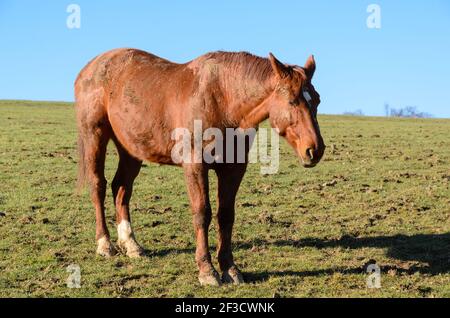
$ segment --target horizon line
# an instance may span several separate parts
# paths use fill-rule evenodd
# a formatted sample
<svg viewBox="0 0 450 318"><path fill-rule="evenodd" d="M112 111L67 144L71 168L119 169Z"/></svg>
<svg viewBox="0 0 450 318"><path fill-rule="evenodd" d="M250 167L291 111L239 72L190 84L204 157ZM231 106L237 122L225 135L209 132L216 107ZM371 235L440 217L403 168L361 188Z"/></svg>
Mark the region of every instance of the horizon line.
<svg viewBox="0 0 450 318"><path fill-rule="evenodd" d="M431 117L422 117L424 118L416 117L400 117L380 115L364 115L366 114L359 115L355 115L347 114L343 113L319 113L319 115L339 116L352 117L362 117L385 118L393 118L416 119L450 119L450 117L444 117L434 116L436 115L430 113ZM7 99L9 98L4 99L0 98L0 102L34 102L38 103L41 102L41 103L45 102L50 103L60 103L73 104L76 102L74 101L55 100L47 99L44 100L38 99L33 100L29 99ZM345 111L348 112L352 112L350 111Z"/></svg>

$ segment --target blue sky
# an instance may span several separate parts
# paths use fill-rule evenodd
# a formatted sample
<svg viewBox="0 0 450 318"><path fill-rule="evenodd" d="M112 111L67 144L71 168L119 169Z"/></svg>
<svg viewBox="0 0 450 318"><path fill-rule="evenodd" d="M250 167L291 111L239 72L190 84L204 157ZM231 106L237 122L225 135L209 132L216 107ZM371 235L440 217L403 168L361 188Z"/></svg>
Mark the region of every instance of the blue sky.
<svg viewBox="0 0 450 318"><path fill-rule="evenodd" d="M391 1L332 1L328 0L300 1L237 0L217 1L185 1L181 0L157 1L95 1L91 0L51 1L0 0L0 99L73 100L73 82L80 69L95 55L115 47L137 47L177 62L186 62L206 52L215 50L248 51L265 57L271 51L282 61L294 64L303 64L309 54L314 53L318 67L314 82L322 97L321 113L336 114L361 108L366 115L383 115L385 102L394 107L415 106L438 117L450 117L450 2L446 0L412 1L401 0ZM70 29L66 27L67 7L71 2L81 6L81 29ZM381 6L381 29L370 29L366 27L367 7L371 2Z"/></svg>

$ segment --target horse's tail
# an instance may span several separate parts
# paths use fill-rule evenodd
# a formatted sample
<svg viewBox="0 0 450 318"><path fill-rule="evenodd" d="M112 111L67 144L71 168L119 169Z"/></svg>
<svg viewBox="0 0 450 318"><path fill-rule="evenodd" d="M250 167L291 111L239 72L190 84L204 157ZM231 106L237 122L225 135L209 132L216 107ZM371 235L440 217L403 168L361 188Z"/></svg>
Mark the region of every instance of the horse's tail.
<svg viewBox="0 0 450 318"><path fill-rule="evenodd" d="M78 193L82 190L85 185L86 181L86 168L85 151L85 147L83 138L80 129L78 132L77 148L78 150L78 172L76 188L77 193Z"/></svg>

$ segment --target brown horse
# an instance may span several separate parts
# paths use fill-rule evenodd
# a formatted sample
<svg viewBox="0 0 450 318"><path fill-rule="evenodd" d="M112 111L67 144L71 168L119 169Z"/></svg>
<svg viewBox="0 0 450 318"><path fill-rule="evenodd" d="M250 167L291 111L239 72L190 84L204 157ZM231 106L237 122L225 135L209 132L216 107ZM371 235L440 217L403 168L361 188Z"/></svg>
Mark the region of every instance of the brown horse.
<svg viewBox="0 0 450 318"><path fill-rule="evenodd" d="M268 118L271 124L293 147L305 167L311 167L320 161L325 149L316 118L317 110L320 99L311 82L316 66L312 55L303 67L283 64L271 54L268 59L245 53L214 52L206 54L184 64L176 64L146 52L134 49L116 49L97 56L81 71L75 83L76 108L79 137L79 186L87 179L90 185L91 196L96 212L96 227L97 253L106 257L116 254L105 221L104 201L107 183L104 174L105 155L108 142L111 138L116 145L120 159L112 185L118 233L118 245L130 258L143 255L143 250L136 241L131 226L129 206L134 181L139 173L143 160L165 164L175 164L170 152L176 141L171 139L171 132L176 128L182 127L192 130L194 120L202 120L203 130L212 127L221 129L257 127L259 123ZM243 282L242 275L233 260L231 243L232 231L235 215L235 200L238 189L247 167L247 163L212 163L198 162L177 164L183 168L192 212L196 243L196 259L201 284L218 285L222 282L212 264L208 246L208 230L212 216L208 188L208 169L214 169L218 179L218 263L223 274L222 281L238 284Z"/></svg>

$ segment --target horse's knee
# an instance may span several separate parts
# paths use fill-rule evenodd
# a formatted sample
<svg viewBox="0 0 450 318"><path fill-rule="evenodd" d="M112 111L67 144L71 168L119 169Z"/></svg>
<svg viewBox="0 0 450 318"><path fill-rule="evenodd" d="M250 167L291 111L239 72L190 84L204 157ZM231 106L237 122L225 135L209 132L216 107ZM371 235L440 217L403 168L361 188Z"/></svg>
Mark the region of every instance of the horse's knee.
<svg viewBox="0 0 450 318"><path fill-rule="evenodd" d="M102 188L106 188L107 182L106 178L104 177L96 177L98 178L94 178L93 182L95 187Z"/></svg>
<svg viewBox="0 0 450 318"><path fill-rule="evenodd" d="M201 205L194 207L193 208L193 220L195 227L200 228L206 228L210 225L212 217L212 213L210 205L206 204L202 205Z"/></svg>
<svg viewBox="0 0 450 318"><path fill-rule="evenodd" d="M221 228L225 227L232 227L234 223L235 218L234 207L219 207L217 215L217 219L218 223Z"/></svg>
<svg viewBox="0 0 450 318"><path fill-rule="evenodd" d="M104 177L96 176L95 175L90 178L90 183L91 191L92 195L97 195L99 194L104 195L104 194L106 191L107 184L107 180Z"/></svg>

